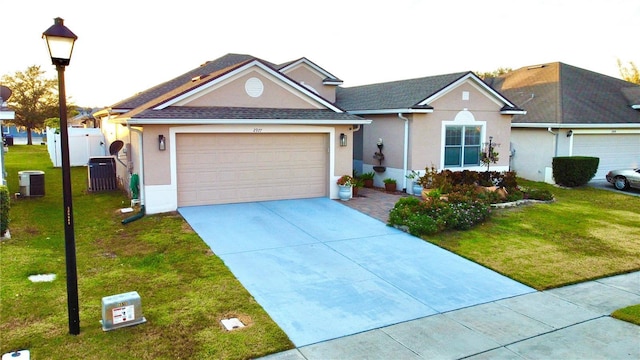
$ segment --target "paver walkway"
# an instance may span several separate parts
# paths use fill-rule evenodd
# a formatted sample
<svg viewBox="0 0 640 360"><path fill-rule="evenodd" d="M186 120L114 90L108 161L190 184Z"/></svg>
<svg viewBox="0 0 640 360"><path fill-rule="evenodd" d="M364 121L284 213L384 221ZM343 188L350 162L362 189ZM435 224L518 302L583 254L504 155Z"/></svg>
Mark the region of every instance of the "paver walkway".
<svg viewBox="0 0 640 360"><path fill-rule="evenodd" d="M341 201L341 203L381 221L386 224L388 220L389 212L394 206L397 201L402 197L412 196L405 193L399 192L392 193L386 192L381 189L365 188L361 188L358 192L358 196L353 198L348 201Z"/></svg>

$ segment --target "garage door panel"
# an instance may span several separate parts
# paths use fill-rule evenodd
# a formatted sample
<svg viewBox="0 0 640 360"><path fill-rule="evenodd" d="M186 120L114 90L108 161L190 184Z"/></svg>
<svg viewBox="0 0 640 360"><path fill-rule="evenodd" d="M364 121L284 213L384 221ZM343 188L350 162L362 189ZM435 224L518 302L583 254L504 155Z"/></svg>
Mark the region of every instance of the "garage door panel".
<svg viewBox="0 0 640 360"><path fill-rule="evenodd" d="M178 134L176 138L176 150L178 186L178 205L182 206L301 198L327 196L328 191L328 167L327 134Z"/></svg>
<svg viewBox="0 0 640 360"><path fill-rule="evenodd" d="M607 172L614 169L627 168L631 168L639 166L640 160L640 134L574 134L573 153L574 156L591 156L600 158L599 167L594 179L599 180L603 180Z"/></svg>

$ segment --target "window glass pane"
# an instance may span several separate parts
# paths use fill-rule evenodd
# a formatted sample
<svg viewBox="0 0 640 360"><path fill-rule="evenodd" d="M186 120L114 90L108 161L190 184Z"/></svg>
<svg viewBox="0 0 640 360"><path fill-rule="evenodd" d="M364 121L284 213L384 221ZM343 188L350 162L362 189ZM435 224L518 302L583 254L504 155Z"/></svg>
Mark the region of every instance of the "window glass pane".
<svg viewBox="0 0 640 360"><path fill-rule="evenodd" d="M465 147L464 156L464 165L479 165L480 163L480 157L479 159L480 151L480 147L478 146L471 146L469 147Z"/></svg>
<svg viewBox="0 0 640 360"><path fill-rule="evenodd" d="M478 127L467 126L466 128L465 126L465 145L480 145L480 137L481 129L482 128Z"/></svg>
<svg viewBox="0 0 640 360"><path fill-rule="evenodd" d="M446 129L445 140L445 145L461 145L462 143L462 127L455 127L451 126L453 127L447 127Z"/></svg>
<svg viewBox="0 0 640 360"><path fill-rule="evenodd" d="M449 147L445 148L445 154L444 165L447 166L459 166L462 164L460 163L461 157L461 147Z"/></svg>

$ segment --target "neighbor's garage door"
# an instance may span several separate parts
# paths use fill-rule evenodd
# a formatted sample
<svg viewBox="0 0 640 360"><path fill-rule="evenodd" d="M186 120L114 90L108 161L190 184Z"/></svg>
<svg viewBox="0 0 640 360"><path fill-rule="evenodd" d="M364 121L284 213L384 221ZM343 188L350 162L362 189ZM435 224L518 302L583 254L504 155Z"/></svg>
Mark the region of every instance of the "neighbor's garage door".
<svg viewBox="0 0 640 360"><path fill-rule="evenodd" d="M176 141L178 206L217 204L328 196L328 147L326 134L177 134Z"/></svg>
<svg viewBox="0 0 640 360"><path fill-rule="evenodd" d="M607 172L614 169L631 168L639 166L640 158L640 134L612 134L602 135L580 134L574 134L573 156L591 156L600 158L598 171L593 180L604 180Z"/></svg>

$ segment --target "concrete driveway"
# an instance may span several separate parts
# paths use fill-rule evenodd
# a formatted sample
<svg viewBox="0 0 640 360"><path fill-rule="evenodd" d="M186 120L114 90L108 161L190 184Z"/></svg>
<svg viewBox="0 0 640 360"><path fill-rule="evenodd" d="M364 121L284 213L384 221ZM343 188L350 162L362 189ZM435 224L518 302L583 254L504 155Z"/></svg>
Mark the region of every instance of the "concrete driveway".
<svg viewBox="0 0 640 360"><path fill-rule="evenodd" d="M224 262L238 279L298 347L321 342L431 315L530 293L534 290L486 268L391 227L369 216L326 198L306 199L179 208L179 212L199 235Z"/></svg>
<svg viewBox="0 0 640 360"><path fill-rule="evenodd" d="M625 191L617 190L613 185L609 183L605 180L592 180L586 185L596 188L610 191L615 192L621 194L633 196L640 197L640 189L630 188Z"/></svg>

